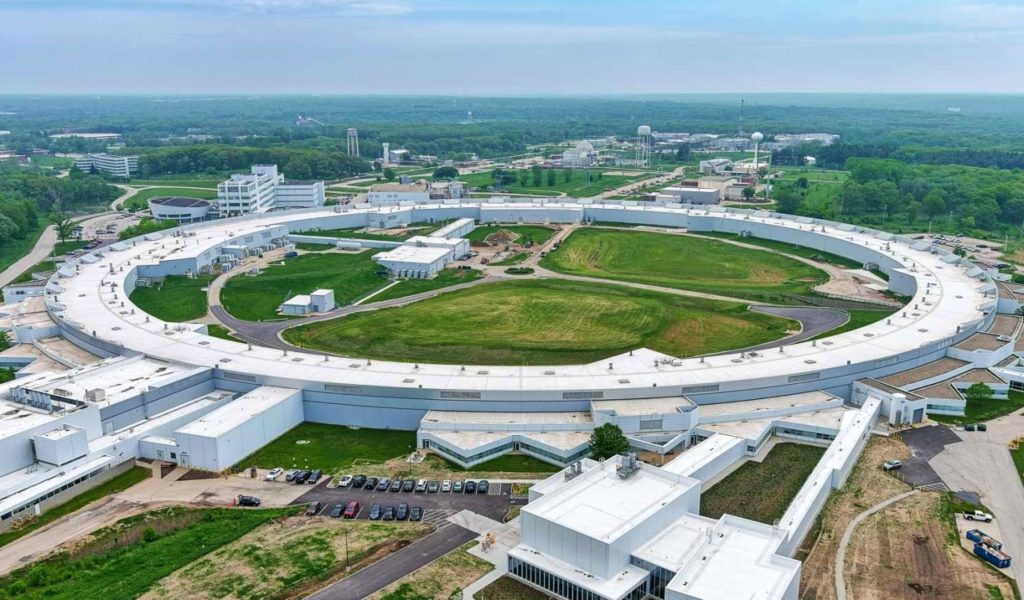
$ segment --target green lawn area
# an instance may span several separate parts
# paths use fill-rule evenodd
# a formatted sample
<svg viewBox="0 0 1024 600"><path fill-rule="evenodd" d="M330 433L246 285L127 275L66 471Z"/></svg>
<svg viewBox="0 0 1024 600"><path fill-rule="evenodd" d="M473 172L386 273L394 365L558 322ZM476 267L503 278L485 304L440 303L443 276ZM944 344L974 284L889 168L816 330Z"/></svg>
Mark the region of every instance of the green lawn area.
<svg viewBox="0 0 1024 600"><path fill-rule="evenodd" d="M236 342L241 341L231 334L230 330L222 325L216 324L207 324L207 333L209 336Z"/></svg>
<svg viewBox="0 0 1024 600"><path fill-rule="evenodd" d="M745 237L730 233L714 232L693 232L697 235L718 238L740 242L773 250L846 268L859 269L863 267L862 263L833 254L806 247L778 241L759 238Z"/></svg>
<svg viewBox="0 0 1024 600"><path fill-rule="evenodd" d="M78 249L82 248L88 244L90 240L69 240L65 242L56 242L54 249L53 254L57 256L61 256Z"/></svg>
<svg viewBox="0 0 1024 600"><path fill-rule="evenodd" d="M836 335L857 329L866 326L884 319L896 311L882 310L846 310L850 317L849 321L843 325L837 328L818 335L810 339L820 339Z"/></svg>
<svg viewBox="0 0 1024 600"><path fill-rule="evenodd" d="M1024 407L1024 392L1010 390L1007 399L991 398L979 401L968 399L965 408L965 416L929 415L929 418L937 422L952 424L973 423L991 420L1015 411Z"/></svg>
<svg viewBox="0 0 1024 600"><path fill-rule="evenodd" d="M250 510L219 508L197 509L181 507L171 507L127 518L95 533L88 542L70 551L63 551L0 578L0 592L5 598L63 600L101 599L106 600L131 600L139 597L159 580L195 560L231 542L264 523L295 513L297 508Z"/></svg>
<svg viewBox="0 0 1024 600"><path fill-rule="evenodd" d="M128 488L150 477L151 470L140 467L133 468L107 481L72 498L66 502L50 509L31 523L14 530L10 530L0 533L0 547L10 543L19 538L47 524L76 511L94 501Z"/></svg>
<svg viewBox="0 0 1024 600"><path fill-rule="evenodd" d="M505 184L501 191L518 194L555 195L562 191L572 197L593 197L607 190L619 187L649 176L650 174L633 176L613 175L603 175L598 179L598 174L607 169L591 169L590 184L587 183L585 169L573 169L570 181L564 179L564 169L554 169L556 176L555 185L547 186L547 169L542 174L542 180L540 186L534 186L532 176L527 186L521 186L518 178ZM483 192L485 187L494 192L493 170L461 176L460 177L467 187L474 187Z"/></svg>
<svg viewBox="0 0 1024 600"><path fill-rule="evenodd" d="M162 221L157 220L147 217L143 217L138 224L127 228L121 231L118 235L120 240L126 240L135 237L177 227L178 223L170 220Z"/></svg>
<svg viewBox="0 0 1024 600"><path fill-rule="evenodd" d="M56 263L51 260L45 260L34 265L22 273L11 282L14 283L24 283L32 281L32 274L38 272L48 272L56 270Z"/></svg>
<svg viewBox="0 0 1024 600"><path fill-rule="evenodd" d="M188 321L204 317L208 310L207 295L203 288L208 287L216 276L204 275L193 278L184 276L172 275L165 277L160 287L145 287L135 288L129 299L142 310L164 321L177 322Z"/></svg>
<svg viewBox="0 0 1024 600"><path fill-rule="evenodd" d="M784 294L808 294L813 286L828 279L825 272L787 257L709 240L679 235L594 228L585 228L573 232L560 247L541 260L541 266L562 273L635 282L763 301L785 302Z"/></svg>
<svg viewBox="0 0 1024 600"><path fill-rule="evenodd" d="M171 187L156 187L139 191L125 202L123 206L124 210L145 210L149 208L148 204L148 200L155 197L170 196L177 196L204 199L208 200L216 198L216 190L214 185L214 189L205 190Z"/></svg>
<svg viewBox="0 0 1024 600"><path fill-rule="evenodd" d="M132 180L129 185L134 186L150 186L173 187L198 187L211 189L215 190L220 182L228 177L220 177L222 178L204 179L177 179L173 178L159 179L146 179Z"/></svg>
<svg viewBox="0 0 1024 600"><path fill-rule="evenodd" d="M773 448L761 463L750 461L702 493L700 515L716 519L726 513L764 523L771 524L782 515L824 453L825 448L794 443L780 443Z"/></svg>
<svg viewBox="0 0 1024 600"><path fill-rule="evenodd" d="M746 305L679 296L618 286L554 280L523 280L480 285L403 306L285 329L284 338L297 346L377 359L456 364L566 364L587 363L644 346L674 356L686 356L750 346L779 338L794 325L788 321L749 311Z"/></svg>
<svg viewBox="0 0 1024 600"><path fill-rule="evenodd" d="M477 227L465 237L472 242L484 242L488 236L492 235L500 231L509 232L517 236L514 241L522 245L527 239L531 239L535 245L540 245L546 242L556 233L556 229L548 227L527 225L518 226L493 226L490 225Z"/></svg>
<svg viewBox="0 0 1024 600"><path fill-rule="evenodd" d="M1024 482L1024 445L1022 445L1016 449L1011 449L1010 453L1017 471L1020 476L1023 484Z"/></svg>
<svg viewBox="0 0 1024 600"><path fill-rule="evenodd" d="M239 462L238 466L244 468L254 465L261 468L318 468L332 474L353 466L358 461L373 463L381 462L411 453L416 447L416 432L408 431L352 428L341 426L304 422Z"/></svg>
<svg viewBox="0 0 1024 600"><path fill-rule="evenodd" d="M336 303L340 305L349 304L368 293L385 285L387 280L376 273L380 268L371 258L374 252L365 251L357 254L324 253L306 254L288 260L283 264L270 266L257 276L238 275L230 278L221 292L221 302L225 309L236 318L252 321L282 318L276 311L281 303L297 294L307 294L317 289L326 288L334 290Z"/></svg>
<svg viewBox="0 0 1024 600"><path fill-rule="evenodd" d="M443 269L434 279L409 279L401 281L394 286L372 297L368 302L375 302L412 295L443 288L480 279L484 276L480 271L469 269Z"/></svg>
<svg viewBox="0 0 1024 600"><path fill-rule="evenodd" d="M805 166L797 167L786 166L788 167L772 167L771 172L782 171L784 175L776 181L783 181L794 182L802 178L806 178L808 182L821 183L840 184L846 181L849 177L849 171L837 171Z"/></svg>
<svg viewBox="0 0 1024 600"><path fill-rule="evenodd" d="M473 472L479 472L483 473L494 472L523 473L553 473L561 470L561 468L531 456L522 454L507 454L466 469L445 460L446 466L454 471Z"/></svg>
<svg viewBox="0 0 1024 600"><path fill-rule="evenodd" d="M45 219L39 218L39 225L35 231L28 231L26 236L22 239L3 240L0 244L0 272L5 270L24 256L28 254L38 240L46 226Z"/></svg>

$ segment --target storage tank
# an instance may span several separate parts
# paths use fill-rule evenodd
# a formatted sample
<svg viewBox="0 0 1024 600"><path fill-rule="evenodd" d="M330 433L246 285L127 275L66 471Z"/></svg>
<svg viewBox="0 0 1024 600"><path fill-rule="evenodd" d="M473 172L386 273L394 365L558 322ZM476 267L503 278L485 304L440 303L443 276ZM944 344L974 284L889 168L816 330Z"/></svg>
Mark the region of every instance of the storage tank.
<svg viewBox="0 0 1024 600"><path fill-rule="evenodd" d="M336 248L342 250L358 250L362 248L361 242L351 241L337 241L336 244Z"/></svg>

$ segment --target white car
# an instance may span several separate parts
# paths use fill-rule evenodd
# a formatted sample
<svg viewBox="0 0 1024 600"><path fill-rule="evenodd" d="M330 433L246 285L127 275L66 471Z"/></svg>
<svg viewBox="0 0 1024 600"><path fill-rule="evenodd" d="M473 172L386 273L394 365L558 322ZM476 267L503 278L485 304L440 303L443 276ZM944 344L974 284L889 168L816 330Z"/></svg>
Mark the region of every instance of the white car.
<svg viewBox="0 0 1024 600"><path fill-rule="evenodd" d="M283 473L283 469L279 467L280 468L275 468L268 472L265 477L264 476L265 481L274 481Z"/></svg>
<svg viewBox="0 0 1024 600"><path fill-rule="evenodd" d="M352 475L344 475L340 480L337 487L347 487L352 484L353 477Z"/></svg>
<svg viewBox="0 0 1024 600"><path fill-rule="evenodd" d="M441 489L440 487L441 492L450 492L452 488L452 482L449 480L444 480L443 482L442 480Z"/></svg>

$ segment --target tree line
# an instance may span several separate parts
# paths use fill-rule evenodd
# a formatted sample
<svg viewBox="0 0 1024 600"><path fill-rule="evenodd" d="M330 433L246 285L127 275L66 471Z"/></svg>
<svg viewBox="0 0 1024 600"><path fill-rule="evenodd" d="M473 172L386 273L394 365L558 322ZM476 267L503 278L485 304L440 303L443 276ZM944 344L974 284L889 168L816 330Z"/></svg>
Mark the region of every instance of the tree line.
<svg viewBox="0 0 1024 600"><path fill-rule="evenodd" d="M367 161L358 157L349 156L341 152L311 148L271 147L257 147L195 144L191 145L163 147L143 150L140 154L140 176L145 177L167 174L188 174L201 172L247 171L252 164L278 164L287 179L337 179L369 172L372 168Z"/></svg>

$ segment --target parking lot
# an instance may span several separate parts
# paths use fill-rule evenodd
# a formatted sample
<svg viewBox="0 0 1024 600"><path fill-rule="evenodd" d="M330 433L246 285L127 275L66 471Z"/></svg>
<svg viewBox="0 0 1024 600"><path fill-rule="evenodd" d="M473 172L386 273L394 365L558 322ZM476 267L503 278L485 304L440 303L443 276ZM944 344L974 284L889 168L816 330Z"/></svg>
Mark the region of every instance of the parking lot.
<svg viewBox="0 0 1024 600"><path fill-rule="evenodd" d="M396 507L401 503L407 503L410 508L419 506L423 509L423 522L441 524L451 515L463 510L469 510L500 522L509 508L510 502L511 484L491 484L487 494L472 493L436 492L399 492L344 488L327 488L330 478L326 478L299 497L292 504L309 503L319 501L322 505L320 516L327 516L335 504L347 505L350 501L358 501L362 506L356 518L368 520L371 508L375 504L381 504L382 508L390 506ZM281 480L280 485L295 485Z"/></svg>

